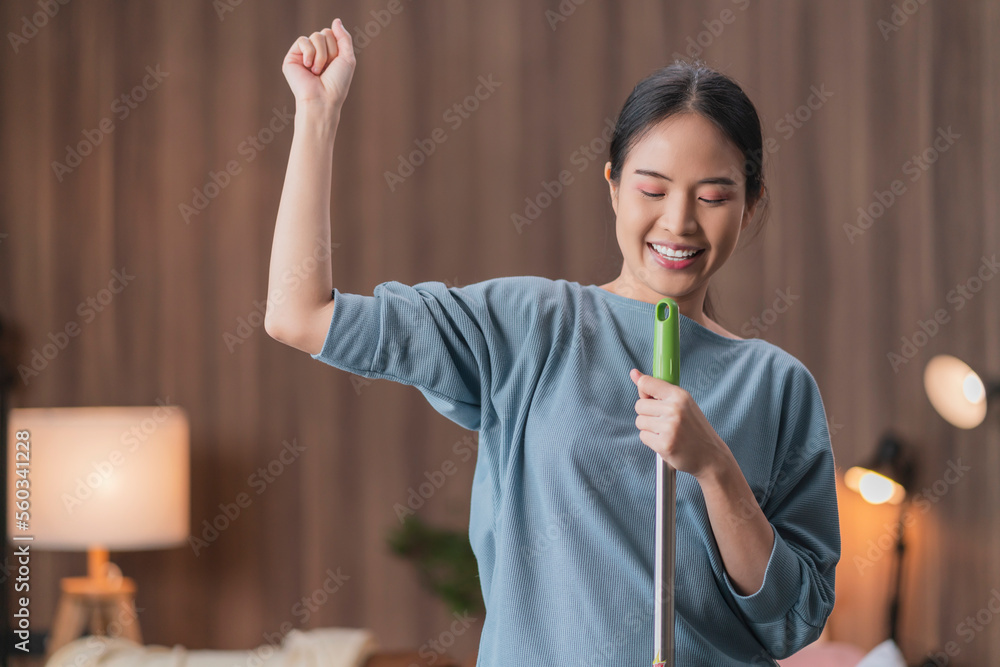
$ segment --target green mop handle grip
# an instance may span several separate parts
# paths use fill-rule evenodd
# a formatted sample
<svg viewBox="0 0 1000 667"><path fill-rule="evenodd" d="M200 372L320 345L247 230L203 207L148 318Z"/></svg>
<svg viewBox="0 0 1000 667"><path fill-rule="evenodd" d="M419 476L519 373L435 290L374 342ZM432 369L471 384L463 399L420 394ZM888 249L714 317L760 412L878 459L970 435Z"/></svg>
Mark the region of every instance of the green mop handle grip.
<svg viewBox="0 0 1000 667"><path fill-rule="evenodd" d="M657 454L656 461L656 510L654 583L655 587L654 640L654 656L653 667L674 667L674 600L676 533L675 517L676 505L676 471ZM680 377L679 314L677 303L668 297L655 304L653 377L678 386Z"/></svg>
<svg viewBox="0 0 1000 667"><path fill-rule="evenodd" d="M654 355L652 376L675 385L679 384L680 369L679 358L679 311L676 302L669 298L664 298L656 304L654 331Z"/></svg>

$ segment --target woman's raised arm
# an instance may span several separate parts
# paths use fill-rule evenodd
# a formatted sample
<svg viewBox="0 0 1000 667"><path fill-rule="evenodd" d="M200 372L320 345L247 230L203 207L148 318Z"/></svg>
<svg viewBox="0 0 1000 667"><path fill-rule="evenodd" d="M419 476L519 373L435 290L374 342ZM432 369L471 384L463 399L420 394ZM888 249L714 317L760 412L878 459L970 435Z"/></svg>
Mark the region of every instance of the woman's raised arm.
<svg viewBox="0 0 1000 667"><path fill-rule="evenodd" d="M331 187L333 146L343 104L346 98L356 63L351 37L337 18L330 28L297 39L283 61L282 70L295 96L294 133L276 220L269 271L265 329L272 338L314 355L322 349L333 312L331 248Z"/></svg>

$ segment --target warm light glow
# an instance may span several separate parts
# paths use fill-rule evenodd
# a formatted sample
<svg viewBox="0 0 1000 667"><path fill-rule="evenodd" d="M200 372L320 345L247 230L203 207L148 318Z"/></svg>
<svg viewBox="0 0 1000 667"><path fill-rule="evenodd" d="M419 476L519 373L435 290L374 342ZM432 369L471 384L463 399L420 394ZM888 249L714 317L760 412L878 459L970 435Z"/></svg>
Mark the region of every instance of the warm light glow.
<svg viewBox="0 0 1000 667"><path fill-rule="evenodd" d="M924 372L924 386L929 400L942 417L958 428L970 429L976 427L984 420L987 410L985 386L979 376L964 362L950 355L937 355L929 361Z"/></svg>
<svg viewBox="0 0 1000 667"><path fill-rule="evenodd" d="M899 504L905 497L905 489L895 481L878 473L859 466L855 466L846 471L844 478L845 485L850 489L858 493L868 502L872 504Z"/></svg>
<svg viewBox="0 0 1000 667"><path fill-rule="evenodd" d="M854 466L846 471L844 475L844 483L849 489L855 492L859 492L859 481L867 469L858 466Z"/></svg>
<svg viewBox="0 0 1000 667"><path fill-rule="evenodd" d="M859 489L863 498L870 503L875 504L882 504L888 501L893 495L893 482L887 478L874 472L868 472L859 479Z"/></svg>
<svg viewBox="0 0 1000 667"><path fill-rule="evenodd" d="M8 524L10 535L20 534L14 516L16 481L26 477L30 485L29 534L34 535L33 545L52 550L84 550L97 546L114 551L162 548L184 544L189 534L189 423L183 408L173 405L141 407L24 408L11 410L9 417L8 476ZM19 450L30 461L29 472L20 476L15 457Z"/></svg>

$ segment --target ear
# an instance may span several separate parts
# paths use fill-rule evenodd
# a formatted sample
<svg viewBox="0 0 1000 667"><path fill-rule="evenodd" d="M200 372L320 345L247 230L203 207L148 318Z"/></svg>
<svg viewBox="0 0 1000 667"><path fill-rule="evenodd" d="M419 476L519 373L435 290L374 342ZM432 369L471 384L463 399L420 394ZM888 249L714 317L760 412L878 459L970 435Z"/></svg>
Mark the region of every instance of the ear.
<svg viewBox="0 0 1000 667"><path fill-rule="evenodd" d="M741 232L744 231L754 217L756 211L760 202L766 197L766 190L762 184L762 190L760 195L752 206L745 208L740 228Z"/></svg>
<svg viewBox="0 0 1000 667"><path fill-rule="evenodd" d="M609 185L609 189L613 210L617 216L617 205L618 189L611 179L611 162L609 161L605 164L604 176Z"/></svg>
<svg viewBox="0 0 1000 667"><path fill-rule="evenodd" d="M756 201L752 207L745 208L741 222L740 227L741 232L745 231L751 220L753 219L757 204Z"/></svg>

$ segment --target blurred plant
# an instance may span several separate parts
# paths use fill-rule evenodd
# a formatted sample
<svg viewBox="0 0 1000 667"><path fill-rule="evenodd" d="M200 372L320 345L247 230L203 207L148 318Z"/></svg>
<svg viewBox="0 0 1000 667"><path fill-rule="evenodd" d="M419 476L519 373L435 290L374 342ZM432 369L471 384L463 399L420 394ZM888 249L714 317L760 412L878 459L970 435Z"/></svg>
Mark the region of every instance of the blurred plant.
<svg viewBox="0 0 1000 667"><path fill-rule="evenodd" d="M466 533L435 528L426 524L414 515L410 515L405 518L401 527L390 532L387 542L394 555L412 560L417 569L422 583L425 587L443 600L453 612L483 613L485 609L481 591L477 561Z"/></svg>

